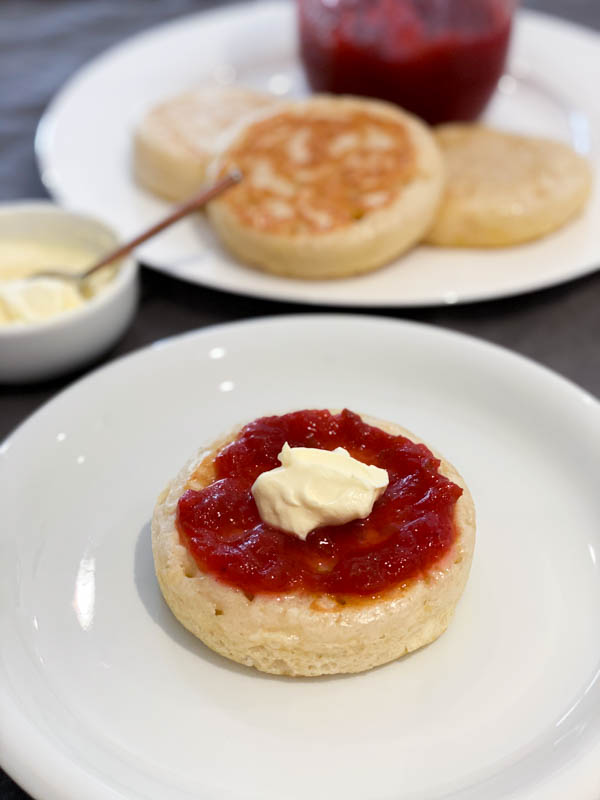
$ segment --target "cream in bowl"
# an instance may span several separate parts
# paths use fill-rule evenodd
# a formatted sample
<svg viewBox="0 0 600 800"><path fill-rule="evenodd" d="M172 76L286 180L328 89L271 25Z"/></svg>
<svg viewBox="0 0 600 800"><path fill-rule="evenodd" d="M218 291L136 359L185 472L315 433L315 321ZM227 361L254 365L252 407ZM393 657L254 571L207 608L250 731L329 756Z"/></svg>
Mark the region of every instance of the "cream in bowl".
<svg viewBox="0 0 600 800"><path fill-rule="evenodd" d="M0 324L40 322L80 306L100 291L114 276L116 268L109 266L99 274L92 276L86 284L85 291L81 291L77 284L55 278L38 278L33 281L32 276L49 268L57 267L66 272L78 273L83 271L100 256L95 241L81 241L79 234L76 241L69 241L69 233L61 225L58 230L54 228L56 221L44 211L41 218L43 228L38 231L18 225L14 235L4 229L0 218ZM24 213L22 222L29 218L29 214ZM15 222L8 219L9 228Z"/></svg>
<svg viewBox="0 0 600 800"><path fill-rule="evenodd" d="M31 278L34 274L47 269L59 269L66 272L80 273L117 245L119 240L112 230L97 220L62 209L51 203L42 201L17 203L0 206L0 381L9 382L27 381L47 378L81 365L99 355L117 340L131 320L137 301L137 266L132 259L126 258L95 273L84 284L56 278Z"/></svg>

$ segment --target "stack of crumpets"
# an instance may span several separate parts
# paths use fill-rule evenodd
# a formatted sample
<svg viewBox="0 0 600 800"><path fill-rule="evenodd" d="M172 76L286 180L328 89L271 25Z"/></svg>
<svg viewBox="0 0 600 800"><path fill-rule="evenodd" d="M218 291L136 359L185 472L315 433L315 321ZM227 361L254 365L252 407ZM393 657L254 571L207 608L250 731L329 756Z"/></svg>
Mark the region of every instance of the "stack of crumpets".
<svg viewBox="0 0 600 800"><path fill-rule="evenodd" d="M389 263L420 242L441 247L489 247L512 246L547 235L571 221L584 207L591 189L591 166L566 144L494 130L481 125L452 123L431 129L418 118L389 103L359 97L316 95L304 100L281 102L271 96L241 87L208 87L177 96L150 110L135 132L133 169L140 184L158 194L175 201L186 199L207 181L214 181L233 169L242 171L243 181L210 203L207 214L221 242L242 262L272 274L305 279L345 278L370 271Z"/></svg>

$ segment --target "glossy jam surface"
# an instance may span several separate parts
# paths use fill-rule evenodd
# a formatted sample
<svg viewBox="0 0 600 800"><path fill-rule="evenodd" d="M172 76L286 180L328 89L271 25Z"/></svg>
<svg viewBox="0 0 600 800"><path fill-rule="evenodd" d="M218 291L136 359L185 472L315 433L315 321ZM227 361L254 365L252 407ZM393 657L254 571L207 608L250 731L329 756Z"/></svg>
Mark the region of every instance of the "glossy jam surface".
<svg viewBox="0 0 600 800"><path fill-rule="evenodd" d="M463 490L438 473L439 462L426 447L365 424L358 415L346 410L335 416L320 409L258 419L244 428L236 440L221 450L214 461L216 480L202 491L187 490L178 501L177 522L181 538L201 568L223 581L248 593L300 590L337 595L374 595L426 573L451 547L455 537L453 518L455 504ZM304 541L261 522L250 488L259 473L279 466L278 455L285 441L291 445L329 449L344 446L354 458L387 470L390 484L367 519L313 530Z"/></svg>
<svg viewBox="0 0 600 800"><path fill-rule="evenodd" d="M454 120L471 120L480 114L489 99L502 72L510 35L515 0L397 0L297 0L301 56L310 85L316 91L353 94L376 97L394 102L433 124Z"/></svg>

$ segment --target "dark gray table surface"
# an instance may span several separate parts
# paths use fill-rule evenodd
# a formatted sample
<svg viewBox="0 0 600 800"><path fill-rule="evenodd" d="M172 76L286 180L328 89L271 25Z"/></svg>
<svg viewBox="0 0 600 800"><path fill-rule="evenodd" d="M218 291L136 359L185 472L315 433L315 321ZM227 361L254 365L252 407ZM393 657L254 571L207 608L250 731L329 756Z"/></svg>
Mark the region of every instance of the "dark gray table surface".
<svg viewBox="0 0 600 800"><path fill-rule="evenodd" d="M0 5L0 201L47 196L37 174L33 151L34 132L39 118L52 95L78 67L113 43L162 21L220 4L212 0L13 0L1 0ZM557 287L516 298L446 308L382 311L385 316L414 319L472 334L530 356L600 397L600 272ZM251 299L198 287L143 269L141 306L132 326L120 343L98 363L103 363L164 337L223 321L315 309L304 306ZM0 440L44 402L75 379L90 369L39 385L0 388ZM600 1L594 0L529 0L524 5L600 30ZM22 800L29 797L6 776L0 773L0 800Z"/></svg>

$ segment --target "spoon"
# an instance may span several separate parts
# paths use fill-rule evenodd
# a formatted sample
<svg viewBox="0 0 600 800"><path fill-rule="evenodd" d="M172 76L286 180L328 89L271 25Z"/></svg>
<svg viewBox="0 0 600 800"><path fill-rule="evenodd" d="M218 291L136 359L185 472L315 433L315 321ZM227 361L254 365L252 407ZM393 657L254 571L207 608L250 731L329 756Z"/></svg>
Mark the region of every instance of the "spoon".
<svg viewBox="0 0 600 800"><path fill-rule="evenodd" d="M92 274L126 255L141 244L189 214L200 209L211 200L240 181L244 175L238 170L233 170L216 183L207 189L204 189L176 208L166 217L134 238L105 255L98 261L83 272L77 273L68 272L60 269L48 269L28 275L28 279L49 278L59 279L83 285Z"/></svg>

